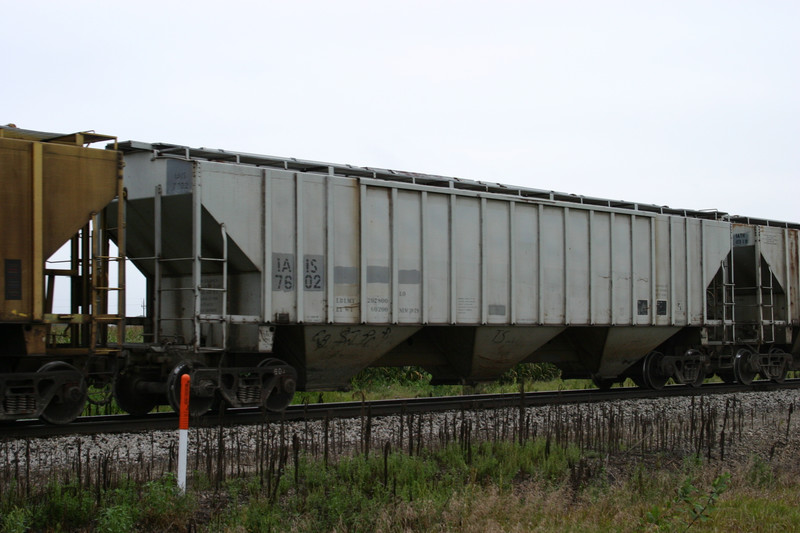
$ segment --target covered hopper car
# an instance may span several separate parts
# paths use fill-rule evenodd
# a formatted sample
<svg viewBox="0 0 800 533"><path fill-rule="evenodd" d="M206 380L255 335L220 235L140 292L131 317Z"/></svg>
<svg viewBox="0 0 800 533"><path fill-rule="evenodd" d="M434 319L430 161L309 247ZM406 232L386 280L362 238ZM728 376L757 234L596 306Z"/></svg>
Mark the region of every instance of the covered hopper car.
<svg viewBox="0 0 800 533"><path fill-rule="evenodd" d="M128 141L102 150L77 147L81 154L101 154L110 161L97 203L80 193L81 217L49 247L19 250L5 239L50 231L34 214L4 215L3 259L0 371L1 419L38 415L60 423L70 417L48 415L48 405L82 407L88 383L111 383L119 405L129 413L144 414L160 403L176 404L181 374L192 374L192 411L200 414L219 404L284 409L296 390L339 389L365 367L419 365L441 383L470 383L492 380L519 362L551 362L567 377L592 377L600 388L629 377L641 386L660 389L670 380L697 387L711 374L748 384L758 375L780 383L797 366L800 270L798 225L733 217L717 211L690 211L427 175L188 147ZM112 289L124 295L124 273L117 287L108 287L107 272L124 254L148 280L144 343L119 343L128 318L107 312L107 294ZM60 317L48 315L49 295L43 261L70 233L75 231L71 275L75 313ZM35 198L37 177L19 165L35 156L10 157L0 144L3 186L31 181ZM57 343L52 323L69 322L71 351ZM23 141L45 152L54 140L40 137ZM11 315L17 301L29 302L31 313ZM43 211L66 209L63 199L55 199ZM25 136L12 128L2 128L4 136ZM119 245L118 257L111 257L109 240ZM124 175L119 180L117 157L124 159Z"/></svg>

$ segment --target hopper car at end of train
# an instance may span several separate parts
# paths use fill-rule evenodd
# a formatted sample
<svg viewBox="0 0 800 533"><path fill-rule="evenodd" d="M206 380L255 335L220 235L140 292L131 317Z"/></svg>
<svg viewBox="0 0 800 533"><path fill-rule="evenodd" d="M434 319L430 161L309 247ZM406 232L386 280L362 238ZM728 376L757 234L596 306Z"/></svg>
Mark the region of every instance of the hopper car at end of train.
<svg viewBox="0 0 800 533"><path fill-rule="evenodd" d="M780 383L799 363L800 225L730 216L719 211L691 211L436 176L164 144L125 142L92 133L61 135L2 126L0 130L0 217L4 234L0 240L0 420L35 417L66 424L82 412L90 390L111 390L124 411L143 415L159 404L177 405L181 374L192 375L191 408L196 415L221 405L258 406L279 412L289 404L296 390L344 389L355 374L370 366L422 366L441 384L490 381L520 362L549 362L560 368L564 377L591 377L601 389L629 377L642 387L663 388L668 380L697 387L711 374L749 385L757 375ZM132 262L146 278L146 317L125 317L125 260ZM70 313L52 313L56 278L69 280ZM72 255L63 268L47 268L46 260L66 242ZM125 342L125 329L134 324L143 331L143 342ZM105 150L87 144L110 141Z"/></svg>

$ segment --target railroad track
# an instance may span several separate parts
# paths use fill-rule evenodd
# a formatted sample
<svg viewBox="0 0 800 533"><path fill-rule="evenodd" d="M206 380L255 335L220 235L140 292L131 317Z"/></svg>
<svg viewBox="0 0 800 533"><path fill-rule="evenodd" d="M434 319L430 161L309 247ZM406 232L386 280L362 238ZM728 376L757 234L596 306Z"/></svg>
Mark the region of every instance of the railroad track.
<svg viewBox="0 0 800 533"><path fill-rule="evenodd" d="M228 426L330 418L350 418L362 416L384 416L405 413L435 412L457 410L473 410L583 403L592 403L624 399L652 399L656 398L756 392L800 388L800 379L791 379L780 385L767 381L756 381L748 386L736 384L714 383L697 388L681 385L669 386L661 390L637 388L616 388L605 391L594 389L515 393L396 399L361 402L321 403L289 406L284 413L266 413L258 409L230 409L222 413L208 414L192 420L192 427ZM154 413L144 417L121 415L82 417L69 424L57 426L46 424L38 420L20 420L0 426L0 439L44 438L71 435L133 433L147 431L176 429L178 422L177 413Z"/></svg>

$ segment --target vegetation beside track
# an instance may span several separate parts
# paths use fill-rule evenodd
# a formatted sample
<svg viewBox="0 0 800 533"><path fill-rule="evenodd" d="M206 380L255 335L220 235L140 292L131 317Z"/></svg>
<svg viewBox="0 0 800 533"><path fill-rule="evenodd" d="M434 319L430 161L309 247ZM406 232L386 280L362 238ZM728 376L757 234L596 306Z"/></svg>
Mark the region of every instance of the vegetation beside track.
<svg viewBox="0 0 800 533"><path fill-rule="evenodd" d="M378 433L368 412L358 420L310 423L268 422L246 435L241 429L218 427L197 430L190 456L189 493L181 495L176 491L174 453L160 459L145 451L136 456L116 452L113 439L100 449L81 449L81 438L60 440L61 468L44 466L56 463L43 448L0 442L0 532L37 531L476 531L800 531L800 467L797 462L796 394L777 400L773 394L768 412L734 397L722 401L692 400L684 418L615 405L589 405L571 412L562 406L543 407L537 419L515 409L454 413L446 416L424 413L403 415L399 427Z"/></svg>
<svg viewBox="0 0 800 533"><path fill-rule="evenodd" d="M577 389L593 387L591 380L561 380L559 369L549 364L520 364L503 374L498 381L473 385L431 385L432 376L420 367L398 367L368 368L352 378L349 391L297 392L293 403L327 403L360 400L370 401L375 400L403 398L450 396L480 393L508 393L519 392L521 385L527 391Z"/></svg>
<svg viewBox="0 0 800 533"><path fill-rule="evenodd" d="M800 529L797 472L781 470L756 457L728 472L720 464L693 456L681 459L655 453L633 461L623 454L601 455L539 439L522 443L490 442L451 445L413 455L393 450L330 461L299 455L297 463L279 469L231 477L219 484L196 474L187 496L178 493L172 475L142 483L129 479L96 487L77 479L5 492L0 497L0 531L154 531L492 531L788 531Z"/></svg>

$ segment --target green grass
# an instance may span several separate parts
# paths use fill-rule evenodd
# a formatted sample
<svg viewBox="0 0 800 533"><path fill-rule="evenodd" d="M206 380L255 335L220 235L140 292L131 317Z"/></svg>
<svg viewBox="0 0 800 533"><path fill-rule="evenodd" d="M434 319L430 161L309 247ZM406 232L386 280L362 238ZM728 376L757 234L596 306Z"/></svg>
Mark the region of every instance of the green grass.
<svg viewBox="0 0 800 533"><path fill-rule="evenodd" d="M108 475L89 485L79 480L51 481L38 488L12 484L0 494L0 533L31 531L228 531L233 532L256 531L460 531L628 532L651 531L800 531L798 466L776 465L758 456L743 464L725 466L693 456L682 459L664 454L638 456L601 454L541 438L523 442L463 440L438 447L427 447L412 455L386 447L381 451L327 460L299 451L296 464L286 450L273 450L276 461L268 469L228 475L218 486L196 471L190 478L188 495L179 494L172 474L152 481L134 482L129 476Z"/></svg>
<svg viewBox="0 0 800 533"><path fill-rule="evenodd" d="M126 480L112 487L100 488L86 488L75 482L64 484L52 482L36 492L34 498L18 492L4 493L0 499L0 532L46 531L83 531L124 532L136 530L147 531L162 531L181 523L186 523L196 508L196 503L193 495L182 495L177 492L174 476L166 476L161 479L141 484Z"/></svg>
<svg viewBox="0 0 800 533"><path fill-rule="evenodd" d="M216 520L215 527L220 530L273 531L295 530L308 531L375 531L389 527L394 512L413 513L397 523L416 530L441 521L454 501L473 498L489 487L510 494L520 480L535 480L549 487L558 487L569 475L570 467L581 458L578 448L553 446L542 440L520 445L506 442L482 443L465 447L455 444L436 451L427 451L415 456L390 451L381 455L347 457L327 466L316 460L301 457L295 478L287 473L273 490L263 490L259 485L242 480L233 480L228 486L232 501L239 501L239 505L232 505Z"/></svg>
<svg viewBox="0 0 800 533"><path fill-rule="evenodd" d="M797 505L798 483L785 477L758 489L747 485L748 468L729 474L701 461L670 468L655 469L646 462L631 461L623 472L608 473L605 466L607 458L582 453L574 446L558 447L541 439L524 443L486 442L466 446L457 444L411 456L399 452L345 457L329 464L301 455L296 469L289 464L270 481L253 474L230 478L216 491L200 481L184 496L177 494L172 476L140 485L128 481L100 490L69 485L48 485L37 498L25 499L18 495L3 495L1 509L0 531L188 531L308 531L454 531L477 532L493 530L561 532L716 531L796 531L800 526L800 510Z"/></svg>

